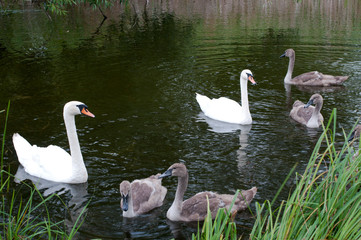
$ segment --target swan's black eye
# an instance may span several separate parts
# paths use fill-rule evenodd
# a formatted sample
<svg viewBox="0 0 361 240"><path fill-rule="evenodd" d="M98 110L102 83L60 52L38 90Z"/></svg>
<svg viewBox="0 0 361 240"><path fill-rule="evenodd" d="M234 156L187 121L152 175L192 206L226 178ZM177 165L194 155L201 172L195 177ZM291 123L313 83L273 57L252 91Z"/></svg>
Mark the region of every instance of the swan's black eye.
<svg viewBox="0 0 361 240"><path fill-rule="evenodd" d="M84 104L80 104L82 105L76 105L79 109L81 113L83 110L88 111L88 107Z"/></svg>

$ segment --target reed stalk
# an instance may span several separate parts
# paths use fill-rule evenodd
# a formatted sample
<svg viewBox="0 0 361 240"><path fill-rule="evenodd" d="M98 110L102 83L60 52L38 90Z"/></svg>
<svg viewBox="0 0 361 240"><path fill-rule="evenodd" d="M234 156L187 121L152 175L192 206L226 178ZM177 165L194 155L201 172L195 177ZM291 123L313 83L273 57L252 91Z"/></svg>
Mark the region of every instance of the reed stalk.
<svg viewBox="0 0 361 240"><path fill-rule="evenodd" d="M1 157L0 166L0 170L1 172L4 168L4 160L5 144L5 140L7 125L8 118L9 114L10 106L10 101L9 99L7 109L6 111L4 127L2 142ZM0 174L0 185L4 184L3 183L3 174ZM5 111L3 109L0 113Z"/></svg>

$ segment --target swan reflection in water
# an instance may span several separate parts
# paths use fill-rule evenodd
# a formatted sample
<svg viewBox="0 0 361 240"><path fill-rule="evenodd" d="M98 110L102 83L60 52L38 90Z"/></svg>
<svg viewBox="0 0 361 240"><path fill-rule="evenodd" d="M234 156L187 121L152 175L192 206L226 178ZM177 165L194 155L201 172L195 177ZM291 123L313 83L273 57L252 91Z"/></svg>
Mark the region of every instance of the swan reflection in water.
<svg viewBox="0 0 361 240"><path fill-rule="evenodd" d="M71 194L71 198L68 202L67 206L68 212L68 216L65 220L66 231L71 231L71 230L82 212L84 207L88 200L87 197L88 194L87 189L87 183L75 184L71 184L55 182L50 181L33 176L27 173L22 165L19 166L15 175L15 183L21 183L22 181L29 180L35 185L38 190L43 190L43 196L46 197L52 194L56 194L59 196L68 192Z"/></svg>
<svg viewBox="0 0 361 240"><path fill-rule="evenodd" d="M248 145L248 139L249 133L252 127L252 125L244 125L228 123L220 121L214 120L206 116L205 116L203 112L201 112L198 116L197 121L200 122L205 122L211 127L207 130L218 133L231 133L240 130L239 140L240 146L240 147L237 151L237 156L238 168L241 169L247 162L247 155L245 151Z"/></svg>

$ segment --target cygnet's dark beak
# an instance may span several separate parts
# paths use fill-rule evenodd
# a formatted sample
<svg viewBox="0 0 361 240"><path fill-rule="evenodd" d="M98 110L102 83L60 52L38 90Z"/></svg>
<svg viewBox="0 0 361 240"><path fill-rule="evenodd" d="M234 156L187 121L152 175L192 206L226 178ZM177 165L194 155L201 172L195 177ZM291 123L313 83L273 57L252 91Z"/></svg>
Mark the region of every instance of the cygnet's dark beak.
<svg viewBox="0 0 361 240"><path fill-rule="evenodd" d="M309 106L313 104L313 100L312 99L308 101L308 102L304 107L304 108L308 108Z"/></svg>
<svg viewBox="0 0 361 240"><path fill-rule="evenodd" d="M123 199L122 204L122 209L123 211L127 211L128 209L128 195L124 195L123 197L122 195L122 201Z"/></svg>
<svg viewBox="0 0 361 240"><path fill-rule="evenodd" d="M158 179L170 176L172 176L172 173L173 169L171 169L173 168L169 169L159 176L158 175Z"/></svg>

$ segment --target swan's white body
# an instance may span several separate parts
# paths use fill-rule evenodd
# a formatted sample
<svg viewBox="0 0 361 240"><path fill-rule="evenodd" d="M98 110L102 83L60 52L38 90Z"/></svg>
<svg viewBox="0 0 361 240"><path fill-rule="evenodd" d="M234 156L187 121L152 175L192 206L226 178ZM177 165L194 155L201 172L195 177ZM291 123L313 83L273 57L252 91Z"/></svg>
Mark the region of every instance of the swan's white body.
<svg viewBox="0 0 361 240"><path fill-rule="evenodd" d="M255 84L252 73L251 71L246 69L242 71L240 78L241 97L242 107L240 104L233 100L223 97L216 99L211 99L206 96L196 93L196 99L201 109L206 116L213 119L220 121L237 124L247 125L252 123L252 118L249 110L248 95L247 84L248 80Z"/></svg>
<svg viewBox="0 0 361 240"><path fill-rule="evenodd" d="M75 115L84 114L94 118L94 115L88 111L85 104L77 101L72 101L65 104L63 113L65 125L69 142L71 155L61 148L57 146L51 145L47 147L39 147L35 145L32 145L18 133L13 134L13 142L19 161L27 173L34 176L55 182L72 183L83 183L87 181L88 177L87 171L82 156L75 125Z"/></svg>

